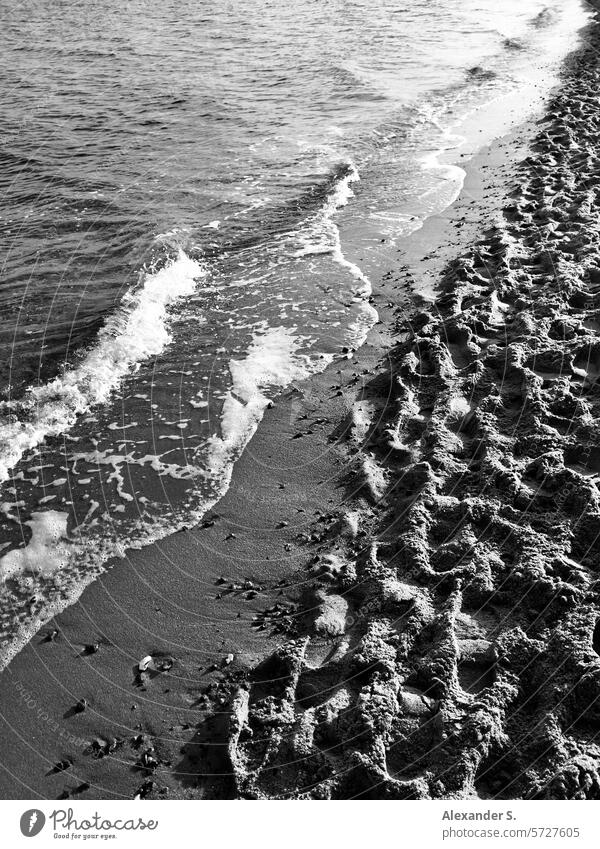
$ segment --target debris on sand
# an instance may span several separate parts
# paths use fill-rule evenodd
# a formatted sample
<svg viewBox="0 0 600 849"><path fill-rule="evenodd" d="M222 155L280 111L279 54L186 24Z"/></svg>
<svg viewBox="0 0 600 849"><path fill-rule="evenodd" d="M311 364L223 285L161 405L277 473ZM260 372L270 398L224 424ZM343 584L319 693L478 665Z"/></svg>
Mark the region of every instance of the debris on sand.
<svg viewBox="0 0 600 849"><path fill-rule="evenodd" d="M158 768L159 762L155 755L154 749L150 748L142 753L139 763L146 770L152 772Z"/></svg>
<svg viewBox="0 0 600 849"><path fill-rule="evenodd" d="M146 798L155 789L156 785L153 780L148 780L143 783L137 790L134 796L134 800L142 800Z"/></svg>
<svg viewBox="0 0 600 849"><path fill-rule="evenodd" d="M153 659L151 655L147 655L140 660L138 664L138 668L139 672L143 672L147 671L149 667L153 664Z"/></svg>

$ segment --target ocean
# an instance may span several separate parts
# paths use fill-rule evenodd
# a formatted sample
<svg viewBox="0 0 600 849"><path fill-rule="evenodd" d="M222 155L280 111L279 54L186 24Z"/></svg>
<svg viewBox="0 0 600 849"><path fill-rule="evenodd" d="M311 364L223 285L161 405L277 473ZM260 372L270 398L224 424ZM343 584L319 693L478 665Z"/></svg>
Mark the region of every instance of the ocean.
<svg viewBox="0 0 600 849"><path fill-rule="evenodd" d="M41 622L75 599L109 559L198 521L227 489L234 465L276 393L357 349L378 317L370 296L380 277L401 257L403 239L453 202L462 188L464 158L540 109L588 17L581 0L458 0L250 1L242 3L53 0L0 6L0 87L5 110L0 145L0 349L0 644L4 663Z"/></svg>

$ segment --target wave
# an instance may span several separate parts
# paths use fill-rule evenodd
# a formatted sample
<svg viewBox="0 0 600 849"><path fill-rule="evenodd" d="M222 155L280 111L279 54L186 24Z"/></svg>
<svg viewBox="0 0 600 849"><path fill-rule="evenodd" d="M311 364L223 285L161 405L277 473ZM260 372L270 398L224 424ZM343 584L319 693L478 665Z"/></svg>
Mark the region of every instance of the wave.
<svg viewBox="0 0 600 849"><path fill-rule="evenodd" d="M496 71L479 66L474 66L467 69L467 76L470 80L487 81L495 79L498 75Z"/></svg>
<svg viewBox="0 0 600 849"><path fill-rule="evenodd" d="M110 558L124 556L126 548L140 549L176 531L198 523L228 491L235 463L255 432L274 395L294 382L324 370L334 359L334 354L311 350L314 340L294 326L270 326L266 321L256 327L244 355L230 360L231 385L224 398L219 433L212 436L200 463L184 470L188 478L201 478L209 484L209 493L200 485L180 511L145 520L139 517L125 535L106 534L96 520L80 523L67 532L67 514L49 510L36 510L29 523L32 533L29 545L0 556L0 577L18 582L22 575L34 582L27 590L45 601L36 615L20 616L19 597L5 599L19 624L14 632L0 635L0 668L5 666L47 620L75 602L88 584L101 574ZM107 399L123 377L147 357L160 352L169 341L167 305L193 292L198 278L206 272L180 250L179 258L146 279L140 291L126 295L121 312L106 325L97 344L80 365L50 384L30 392L27 404L20 409L21 418L7 429L1 428L3 471L7 472L23 453L47 436L65 431L83 411ZM345 259L341 248L339 231L332 218L354 195L352 184L360 178L355 167L347 162L336 169L324 194L322 184L315 188L321 198L321 207L306 218L297 231L287 234L286 245L303 243L297 257L324 252L348 271L354 282L352 290L358 313L348 330L355 348L361 344L379 315L365 297L371 291L369 281L356 265ZM128 458L110 454L106 457L74 454L96 464ZM159 243L170 244L170 237L182 235L169 233L156 237ZM160 461L151 456L128 462ZM93 501L88 516L99 506Z"/></svg>
<svg viewBox="0 0 600 849"><path fill-rule="evenodd" d="M298 351L310 341L288 327L269 327L266 323L255 331L245 357L229 361L232 385L225 398L221 419L221 435L210 440L207 470L194 469L196 474L202 474L213 486L212 494L199 500L185 516L162 517L147 525L139 518L133 532L125 540L104 533L98 538L86 537L93 525L86 529L84 522L67 534L67 514L52 510L34 512L28 523L32 532L30 541L24 548L13 549L0 558L0 578L4 581L26 574L33 579L28 595L35 590L43 595L45 587L59 588L36 615L18 619L18 627L9 634L1 634L5 638L0 644L0 669L4 668L44 623L77 601L84 589L100 575L111 558L125 556L126 549L139 550L170 534L198 523L226 493L231 481L234 465L258 427L270 402L269 395L325 369L334 358L331 354L312 357Z"/></svg>
<svg viewBox="0 0 600 849"><path fill-rule="evenodd" d="M311 255L330 255L334 261L348 270L353 278L359 281L361 285L352 292L363 296L371 294L371 284L358 266L345 258L342 250L339 229L332 219L335 213L346 205L354 195L352 184L361 180L358 171L353 163L347 162L337 168L337 178L330 190L323 205L316 215L305 221L303 226L294 235L302 246L295 251L294 256L298 258Z"/></svg>
<svg viewBox="0 0 600 849"><path fill-rule="evenodd" d="M506 37L503 42L503 46L508 50L517 51L521 51L526 49L527 45L525 40L521 38L515 37Z"/></svg>
<svg viewBox="0 0 600 849"><path fill-rule="evenodd" d="M125 294L119 311L109 318L99 333L95 344L78 364L44 385L29 388L22 400L2 402L0 413L5 420L0 424L0 483L8 479L10 471L27 451L33 449L48 437L57 436L69 430L80 415L107 400L126 375L137 369L143 361L160 353L171 340L168 328L168 310L171 305L194 292L197 280L206 274L200 265L180 250L179 255L157 271L146 276L141 287Z"/></svg>
<svg viewBox="0 0 600 849"><path fill-rule="evenodd" d="M335 86L335 97L340 98L366 98L370 100L386 100L386 94L377 88L373 81L372 77L355 62L347 61L341 64L333 64L328 70L329 77Z"/></svg>
<svg viewBox="0 0 600 849"><path fill-rule="evenodd" d="M67 537L67 527L68 513L51 510L33 512L30 519L24 523L31 528L31 538L27 545L22 548L13 549L0 560L0 576L5 579L24 572L31 572L49 576L66 565L70 554L68 545L65 541Z"/></svg>
<svg viewBox="0 0 600 849"><path fill-rule="evenodd" d="M556 20L556 14L550 7L544 7L538 14L531 19L531 25L535 28L544 28L549 26Z"/></svg>
<svg viewBox="0 0 600 849"><path fill-rule="evenodd" d="M253 339L243 360L231 360L229 366L232 379L232 386L225 398L221 415L221 436L212 438L208 464L211 477L220 481L230 465L239 457L259 424L270 401L266 391L270 388L282 389L290 385L291 381L307 378L313 373L324 369L333 358L331 354L318 360L297 352L308 341L305 337L297 335L297 329L283 326L272 327L264 326L253 333Z"/></svg>
<svg viewBox="0 0 600 849"><path fill-rule="evenodd" d="M0 641L0 669L4 668L45 622L77 601L84 589L102 573L105 563L112 558L125 556L126 549L139 550L172 533L198 523L226 493L230 484L234 465L255 432L270 402L269 395L325 369L333 358L331 354L313 357L298 351L310 341L288 327L269 327L266 323L255 331L245 357L229 361L232 385L226 396L221 417L221 435L211 439L206 472L195 468L195 474L203 474L213 485L212 495L200 499L185 516L161 517L146 525L140 518L127 538L116 538L114 534L101 534L99 538L85 537L92 529L81 524L67 534L67 514L51 510L34 512L28 523L32 532L28 545L20 549L13 549L0 558L0 578L5 581L27 574L35 582L29 585L28 596L34 591L43 596L45 587L58 588L35 616L13 617L18 627ZM4 602L14 606L18 601L5 598Z"/></svg>
<svg viewBox="0 0 600 849"><path fill-rule="evenodd" d="M332 260L346 270L355 282L352 288L352 294L358 308L358 315L348 328L351 341L356 349L363 344L370 329L378 320L378 313L368 300L373 291L371 282L358 265L347 259L343 253L339 229L333 219L336 213L347 204L354 195L352 185L361 179L355 164L349 161L340 165L336 170L336 178L324 203L317 214L311 217L296 234L301 246L295 252L294 256L298 258L313 255L329 255Z"/></svg>

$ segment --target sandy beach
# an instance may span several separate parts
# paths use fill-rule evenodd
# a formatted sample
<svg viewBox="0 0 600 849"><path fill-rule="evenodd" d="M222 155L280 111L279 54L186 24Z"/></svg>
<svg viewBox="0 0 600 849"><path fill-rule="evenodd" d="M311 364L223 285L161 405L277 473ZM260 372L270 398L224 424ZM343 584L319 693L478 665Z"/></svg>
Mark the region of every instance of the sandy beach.
<svg viewBox="0 0 600 849"><path fill-rule="evenodd" d="M2 798L338 798L600 798L597 732L600 677L597 579L599 500L600 265L598 258L598 30L591 25L584 48L571 58L547 112L463 162L467 178L458 201L398 245L397 265L373 280L373 303L380 315L364 346L278 396L234 469L230 489L201 524L116 561L76 602L44 627L0 674L0 719L3 727Z"/></svg>
<svg viewBox="0 0 600 849"><path fill-rule="evenodd" d="M42 630L1 674L0 711L9 748L4 753L2 792L9 798L52 798L88 783L77 795L83 798L131 798L148 779L136 765L144 750L153 745L170 764L151 776L154 794L167 787L169 796L235 795L225 752L229 712L212 703L212 692L221 681L229 699L232 679L245 679L250 669L279 647L286 629L301 630L306 616L298 601L314 577L304 569L331 540L343 515L352 512L357 490L348 476L347 421L360 392L366 389L376 371L385 374L385 352L391 348L395 321L407 311L414 279L432 280L459 243L468 244L504 194L516 152L524 153L533 128L527 125L466 163L467 177L461 198L441 215L431 219L402 246L401 271L391 269L374 294L381 320L362 349L279 398L236 466L230 490L200 528L190 529L118 561L84 592L80 600ZM149 652L163 652L174 660L173 669L139 685L134 667ZM106 747L116 738L118 749L101 757L87 751L95 739ZM223 729L198 731L208 714L218 718ZM90 707L79 715L64 716L83 697ZM74 761L68 772L51 772L55 764L68 758ZM203 759L214 748L219 768ZM220 666L230 652L236 660L223 671ZM98 642L99 652L86 655L85 647ZM53 641L47 640L55 628L60 632ZM202 750L202 737L208 737L209 745ZM282 609L264 615L277 604ZM142 733L143 742L130 745Z"/></svg>

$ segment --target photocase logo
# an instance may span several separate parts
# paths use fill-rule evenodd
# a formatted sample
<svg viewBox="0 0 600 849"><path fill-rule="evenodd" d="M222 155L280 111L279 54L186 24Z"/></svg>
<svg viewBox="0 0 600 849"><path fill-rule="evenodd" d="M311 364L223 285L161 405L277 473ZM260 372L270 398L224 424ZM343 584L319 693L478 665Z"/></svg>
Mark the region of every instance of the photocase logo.
<svg viewBox="0 0 600 849"><path fill-rule="evenodd" d="M20 825L21 831L24 836L31 837L38 835L45 825L46 817L42 811L38 809L30 809L23 813L20 820Z"/></svg>

